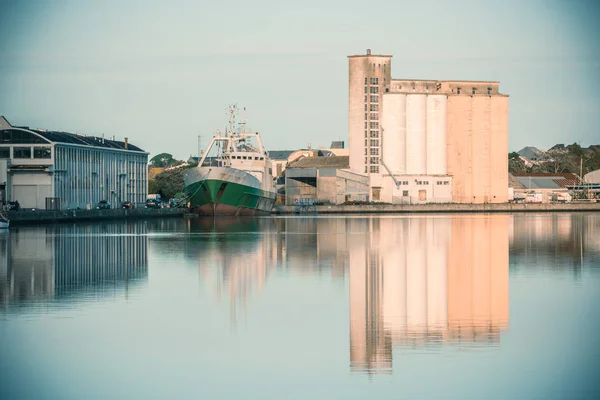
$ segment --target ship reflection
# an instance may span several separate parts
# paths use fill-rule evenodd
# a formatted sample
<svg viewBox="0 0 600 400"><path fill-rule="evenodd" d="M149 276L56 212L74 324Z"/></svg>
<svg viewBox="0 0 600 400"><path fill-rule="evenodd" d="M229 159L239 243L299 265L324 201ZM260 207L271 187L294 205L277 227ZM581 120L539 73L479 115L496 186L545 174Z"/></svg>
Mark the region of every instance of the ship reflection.
<svg viewBox="0 0 600 400"><path fill-rule="evenodd" d="M46 227L33 227L14 229L0 235L0 304L5 308L30 305L50 300L75 299L93 299L104 296L109 292L113 293L115 289L128 290L130 285L134 285L147 278L147 238L144 234L146 229L144 224L136 223L131 224L113 223L115 224L61 225Z"/></svg>

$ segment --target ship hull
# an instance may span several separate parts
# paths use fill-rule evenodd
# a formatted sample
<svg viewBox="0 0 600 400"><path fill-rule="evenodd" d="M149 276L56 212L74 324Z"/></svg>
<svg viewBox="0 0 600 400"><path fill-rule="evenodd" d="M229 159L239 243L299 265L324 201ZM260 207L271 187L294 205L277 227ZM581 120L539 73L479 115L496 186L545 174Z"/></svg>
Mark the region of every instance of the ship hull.
<svg viewBox="0 0 600 400"><path fill-rule="evenodd" d="M258 179L244 171L231 168L224 168L199 168L195 171L191 169L186 175L186 184L185 191L188 198L188 203L191 211L197 214L207 216L246 216L267 215L271 213L276 196L275 191L266 191L261 188Z"/></svg>

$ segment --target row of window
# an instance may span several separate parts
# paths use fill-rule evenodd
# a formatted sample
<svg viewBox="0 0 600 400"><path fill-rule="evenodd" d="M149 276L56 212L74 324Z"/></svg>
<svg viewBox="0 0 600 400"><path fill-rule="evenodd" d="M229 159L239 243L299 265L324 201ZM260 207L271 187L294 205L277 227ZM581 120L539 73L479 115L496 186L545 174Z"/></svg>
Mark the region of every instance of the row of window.
<svg viewBox="0 0 600 400"><path fill-rule="evenodd" d="M11 147L0 147L0 159L28 159L32 158L33 153L33 158L42 159L51 159L51 147L13 147L13 154L11 158Z"/></svg>
<svg viewBox="0 0 600 400"><path fill-rule="evenodd" d="M256 156L257 157L247 156L232 156L230 157L228 156L223 157L226 159L234 159L253 160L264 160L264 157L260 157Z"/></svg>
<svg viewBox="0 0 600 400"><path fill-rule="evenodd" d="M365 77L365 86L368 83L372 85L378 85L378 79L377 77L373 78L369 78Z"/></svg>
<svg viewBox="0 0 600 400"><path fill-rule="evenodd" d="M449 181L437 181L436 184L439 185L449 185Z"/></svg>
<svg viewBox="0 0 600 400"><path fill-rule="evenodd" d="M376 104L370 104L370 106L365 103L364 111L366 112L369 111L373 112L377 112L379 111L378 106L380 105Z"/></svg>
<svg viewBox="0 0 600 400"><path fill-rule="evenodd" d="M379 100L378 94L367 96L366 94L364 97L365 106L368 100L372 103L377 103L379 102L378 98ZM365 110L366 112L366 109Z"/></svg>
<svg viewBox="0 0 600 400"><path fill-rule="evenodd" d="M477 94L477 88L475 87L473 87L471 91L472 94ZM492 89L493 88L489 87L487 89L487 94L490 95L492 94ZM457 94L461 94L461 88L459 87L456 89L457 93Z"/></svg>
<svg viewBox="0 0 600 400"><path fill-rule="evenodd" d="M375 147L373 148L365 148L365 155L369 155L367 154L374 156L378 156L379 154L379 148Z"/></svg>

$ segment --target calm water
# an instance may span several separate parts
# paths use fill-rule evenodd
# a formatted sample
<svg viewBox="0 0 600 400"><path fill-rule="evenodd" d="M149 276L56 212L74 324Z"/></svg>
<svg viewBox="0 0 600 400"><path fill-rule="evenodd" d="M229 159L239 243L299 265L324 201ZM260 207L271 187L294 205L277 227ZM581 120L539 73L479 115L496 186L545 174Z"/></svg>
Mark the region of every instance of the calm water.
<svg viewBox="0 0 600 400"><path fill-rule="evenodd" d="M386 398L561 399L596 398L600 391L600 218L598 214L493 215L269 218L218 220L174 220L13 228L0 236L0 399L131 399L236 398L277 399Z"/></svg>

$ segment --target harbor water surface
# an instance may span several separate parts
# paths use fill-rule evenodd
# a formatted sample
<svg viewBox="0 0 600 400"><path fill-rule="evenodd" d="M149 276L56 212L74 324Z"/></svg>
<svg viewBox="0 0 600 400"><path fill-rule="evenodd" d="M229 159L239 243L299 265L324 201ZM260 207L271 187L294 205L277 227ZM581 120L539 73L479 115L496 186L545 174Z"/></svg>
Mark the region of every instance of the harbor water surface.
<svg viewBox="0 0 600 400"><path fill-rule="evenodd" d="M600 383L600 214L559 214L284 217L228 219L180 219L19 227L0 234L0 399L172 399L176 398L263 399L405 398L542 399L598 398Z"/></svg>

